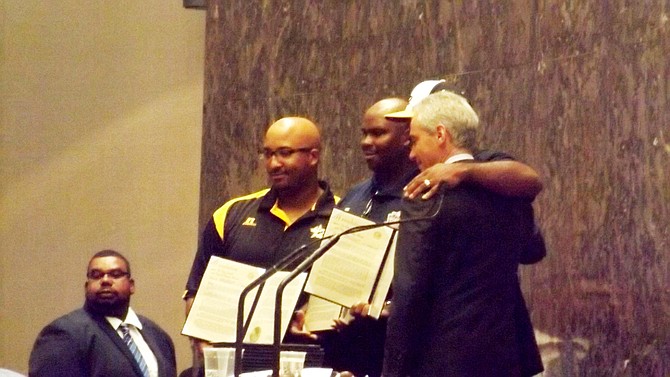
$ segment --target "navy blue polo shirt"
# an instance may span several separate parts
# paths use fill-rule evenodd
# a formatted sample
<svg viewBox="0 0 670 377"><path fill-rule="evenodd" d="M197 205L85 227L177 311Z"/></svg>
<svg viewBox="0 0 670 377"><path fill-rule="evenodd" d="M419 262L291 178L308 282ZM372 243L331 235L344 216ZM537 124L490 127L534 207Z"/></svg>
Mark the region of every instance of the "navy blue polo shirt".
<svg viewBox="0 0 670 377"><path fill-rule="evenodd" d="M388 221L393 221L399 218L400 210L403 194L403 189L420 170L417 169L410 172L394 186L384 186L380 185L375 176L358 184L350 189L339 203L338 208L350 213L367 218L378 223Z"/></svg>

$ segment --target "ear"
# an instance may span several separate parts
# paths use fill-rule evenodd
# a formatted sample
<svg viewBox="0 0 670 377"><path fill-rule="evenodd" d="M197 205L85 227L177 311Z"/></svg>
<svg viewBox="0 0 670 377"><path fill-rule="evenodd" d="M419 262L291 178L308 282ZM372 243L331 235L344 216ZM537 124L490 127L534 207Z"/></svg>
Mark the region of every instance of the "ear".
<svg viewBox="0 0 670 377"><path fill-rule="evenodd" d="M402 145L408 147L411 143L410 134L410 130L409 125L406 127L405 127L402 133L401 137L403 141Z"/></svg>
<svg viewBox="0 0 670 377"><path fill-rule="evenodd" d="M135 293L135 283L133 278L130 278L129 280L130 288L129 290L131 295Z"/></svg>
<svg viewBox="0 0 670 377"><path fill-rule="evenodd" d="M436 136L439 144L442 145L447 144L451 144L452 142L452 137L448 129L442 124L438 124L436 128Z"/></svg>
<svg viewBox="0 0 670 377"><path fill-rule="evenodd" d="M315 148L311 150L309 154L310 158L310 161L311 165L317 165L320 158L320 150Z"/></svg>

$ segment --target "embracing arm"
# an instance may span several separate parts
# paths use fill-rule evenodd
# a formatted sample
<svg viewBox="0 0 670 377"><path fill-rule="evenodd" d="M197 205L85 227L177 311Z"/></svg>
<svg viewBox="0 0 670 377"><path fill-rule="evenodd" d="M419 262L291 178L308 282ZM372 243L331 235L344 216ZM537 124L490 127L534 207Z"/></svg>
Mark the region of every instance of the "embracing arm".
<svg viewBox="0 0 670 377"><path fill-rule="evenodd" d="M437 164L425 170L415 177L405 188L405 195L411 198L417 197L425 192L422 197L426 199L434 195L441 184L445 184L449 187L454 187L462 183L472 183L477 184L487 189L502 195L516 197L524 197L532 199L542 190L543 186L538 174L534 169L527 165L514 160L498 160L486 162L468 163ZM430 187L426 186L426 180L430 180Z"/></svg>

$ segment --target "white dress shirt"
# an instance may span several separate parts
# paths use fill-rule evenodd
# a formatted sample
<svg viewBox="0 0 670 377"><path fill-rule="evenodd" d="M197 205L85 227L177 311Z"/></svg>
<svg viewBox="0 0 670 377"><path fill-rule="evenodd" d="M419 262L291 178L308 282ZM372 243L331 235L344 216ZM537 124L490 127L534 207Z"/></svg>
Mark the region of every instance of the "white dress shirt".
<svg viewBox="0 0 670 377"><path fill-rule="evenodd" d="M119 318L113 317L105 317L112 327L114 328L121 338L124 338L119 328L122 324L126 324L128 327L130 335L144 359L151 377L158 377L158 366L156 357L142 336L139 330L142 330L142 325L137 315L132 308L129 308L125 321L121 321Z"/></svg>
<svg viewBox="0 0 670 377"><path fill-rule="evenodd" d="M471 154L465 153L459 153L461 154L457 154L450 157L443 163L448 164L449 164L461 161L468 160L474 160L474 158Z"/></svg>

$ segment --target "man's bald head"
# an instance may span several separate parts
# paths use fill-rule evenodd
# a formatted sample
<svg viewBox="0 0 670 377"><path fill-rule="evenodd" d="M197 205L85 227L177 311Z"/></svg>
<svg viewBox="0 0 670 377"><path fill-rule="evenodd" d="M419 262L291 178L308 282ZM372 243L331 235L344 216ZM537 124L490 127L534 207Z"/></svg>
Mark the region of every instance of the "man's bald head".
<svg viewBox="0 0 670 377"><path fill-rule="evenodd" d="M283 143L294 143L289 147L296 148L303 148L307 147L320 149L321 143L320 131L314 123L308 119L301 117L286 117L278 120L271 125L268 129L265 136L266 144L269 140L274 142L277 141Z"/></svg>
<svg viewBox="0 0 670 377"><path fill-rule="evenodd" d="M366 110L364 117L383 117L388 114L395 112L404 110L408 103L406 100L399 98L387 98L379 101ZM401 120L395 122L401 124L405 123Z"/></svg>

